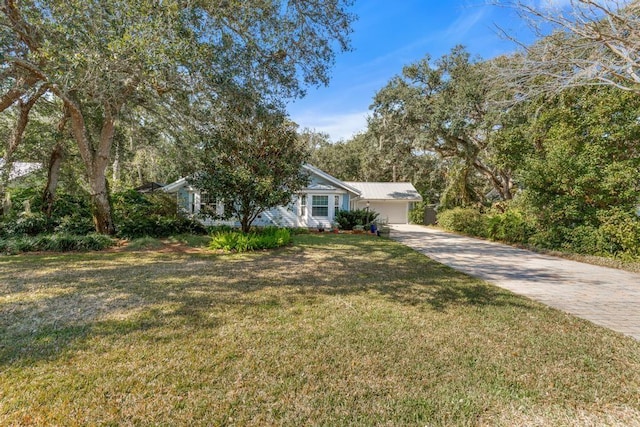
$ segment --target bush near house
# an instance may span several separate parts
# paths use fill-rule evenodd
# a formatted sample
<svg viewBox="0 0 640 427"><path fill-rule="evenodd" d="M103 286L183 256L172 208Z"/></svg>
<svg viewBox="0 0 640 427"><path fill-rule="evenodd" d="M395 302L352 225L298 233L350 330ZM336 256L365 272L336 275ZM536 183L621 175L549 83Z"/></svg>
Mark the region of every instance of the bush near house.
<svg viewBox="0 0 640 427"><path fill-rule="evenodd" d="M42 204L39 190L32 188L20 188L12 193L12 209L0 221L0 253L11 253L50 250L54 251L102 249L113 244L113 239L98 237L94 234L95 230L87 197L77 196L62 193L58 194L50 216L42 212ZM133 190L123 191L112 195L112 207L118 237L130 239L142 237L165 237L187 233L207 235L207 229L198 222L181 216L177 212L176 202L172 196L162 193L141 194Z"/></svg>
<svg viewBox="0 0 640 427"><path fill-rule="evenodd" d="M337 213L334 220L342 230L353 230L355 226L363 226L375 222L379 215L377 212L365 209L359 209L357 210L347 211L341 210Z"/></svg>
<svg viewBox="0 0 640 427"><path fill-rule="evenodd" d="M248 233L244 233L240 231L224 231L213 234L209 248L216 250L223 250L229 252L242 252L266 249L271 249L288 245L291 241L291 233L287 228L267 227L261 229L257 229Z"/></svg>
<svg viewBox="0 0 640 427"><path fill-rule="evenodd" d="M178 215L177 203L174 197L165 193L156 193L142 194L134 190L129 190L112 195L113 214L118 236L131 239L145 236L152 237L167 237L174 234L190 233L195 234L207 234L207 229L200 222Z"/></svg>

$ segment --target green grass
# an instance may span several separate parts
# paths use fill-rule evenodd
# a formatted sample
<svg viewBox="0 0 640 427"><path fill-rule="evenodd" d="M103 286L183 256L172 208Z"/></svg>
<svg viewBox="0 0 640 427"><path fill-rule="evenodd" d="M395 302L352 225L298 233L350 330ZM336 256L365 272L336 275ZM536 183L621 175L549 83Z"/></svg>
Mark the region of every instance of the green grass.
<svg viewBox="0 0 640 427"><path fill-rule="evenodd" d="M224 254L152 251L0 257L0 425L545 425L636 425L640 423L640 343L455 272L389 240L357 235L324 234L295 236L295 245L268 252Z"/></svg>

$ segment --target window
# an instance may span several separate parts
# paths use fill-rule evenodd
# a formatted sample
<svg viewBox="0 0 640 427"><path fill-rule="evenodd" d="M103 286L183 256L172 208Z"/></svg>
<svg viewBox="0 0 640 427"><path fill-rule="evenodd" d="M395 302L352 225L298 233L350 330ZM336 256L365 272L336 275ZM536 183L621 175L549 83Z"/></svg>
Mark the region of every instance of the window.
<svg viewBox="0 0 640 427"><path fill-rule="evenodd" d="M300 201L300 211L299 216L301 216L301 217L306 215L307 196L306 195L302 195Z"/></svg>
<svg viewBox="0 0 640 427"><path fill-rule="evenodd" d="M329 201L329 196L317 196L313 195L312 198L312 217L328 217Z"/></svg>
<svg viewBox="0 0 640 427"><path fill-rule="evenodd" d="M216 198L212 195L208 193L203 191L200 195L200 211L204 213L211 213L215 212L216 208Z"/></svg>
<svg viewBox="0 0 640 427"><path fill-rule="evenodd" d="M334 217L337 215L340 209L340 197L336 195L335 197L334 195Z"/></svg>

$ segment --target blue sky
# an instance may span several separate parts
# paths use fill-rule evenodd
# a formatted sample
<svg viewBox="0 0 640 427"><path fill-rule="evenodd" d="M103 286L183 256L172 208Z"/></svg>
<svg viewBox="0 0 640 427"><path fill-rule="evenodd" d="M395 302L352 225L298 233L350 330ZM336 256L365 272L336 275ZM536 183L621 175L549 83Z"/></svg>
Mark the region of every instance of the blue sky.
<svg viewBox="0 0 640 427"><path fill-rule="evenodd" d="M288 108L291 118L303 128L329 133L333 141L348 139L356 133L366 129L366 119L374 94L394 76L400 73L403 66L417 61L429 53L433 59L445 55L457 44L465 45L470 53L486 59L515 50L516 46L498 35L495 24L516 33L523 31L523 26L513 11L486 4L485 0L357 0L352 10L359 18L353 25L352 43L353 51L339 54L331 74L329 87L309 88L306 97L291 103Z"/></svg>

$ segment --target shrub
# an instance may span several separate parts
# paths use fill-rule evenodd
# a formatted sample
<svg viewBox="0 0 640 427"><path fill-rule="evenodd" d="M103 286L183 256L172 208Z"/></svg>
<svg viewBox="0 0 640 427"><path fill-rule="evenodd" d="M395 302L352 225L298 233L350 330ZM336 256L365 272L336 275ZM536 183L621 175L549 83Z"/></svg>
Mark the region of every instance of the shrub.
<svg viewBox="0 0 640 427"><path fill-rule="evenodd" d="M564 240L561 245L561 249L572 252L591 255L605 255L607 251L604 248L601 232L597 227L586 225L576 226L574 229L566 229Z"/></svg>
<svg viewBox="0 0 640 427"><path fill-rule="evenodd" d="M206 227L208 234L213 234L221 232L227 232L234 231L233 227L229 225L222 224L220 225L214 225Z"/></svg>
<svg viewBox="0 0 640 427"><path fill-rule="evenodd" d="M439 225L448 230L452 231L480 237L487 237L487 218L478 210L471 208L465 208L457 207L455 208L446 210L438 213L438 221Z"/></svg>
<svg viewBox="0 0 640 427"><path fill-rule="evenodd" d="M637 257L640 253L640 219L633 213L616 208L598 213L598 218L601 222L599 229L599 233L601 241L601 251L615 256L632 257Z"/></svg>
<svg viewBox="0 0 640 427"><path fill-rule="evenodd" d="M114 220L120 237L129 238L136 238L145 236L154 237L167 237L171 235L184 233L207 234L206 228L197 221L178 215L177 210L177 204L175 198L169 194L161 193L141 194L134 190L129 190L114 194L113 201Z"/></svg>
<svg viewBox="0 0 640 427"><path fill-rule="evenodd" d="M164 243L156 238L146 236L144 237L135 238L128 242L126 246L127 250L139 250L160 249L164 247Z"/></svg>
<svg viewBox="0 0 640 427"><path fill-rule="evenodd" d="M415 224L424 224L425 216L425 209L427 208L427 204L424 202L417 202L414 206L409 212L409 219L410 223Z"/></svg>
<svg viewBox="0 0 640 427"><path fill-rule="evenodd" d="M239 231L224 231L215 233L212 237L210 245L210 249L218 250L242 252L266 249L271 249L284 246L291 242L291 234L289 230L285 228L265 227L264 229L255 231L248 233L243 233Z"/></svg>
<svg viewBox="0 0 640 427"><path fill-rule="evenodd" d="M77 235L62 233L54 233L54 234L34 236L21 236L10 238L0 239L0 252L4 253L13 254L22 252L47 251L65 252L70 251L102 250L115 245L115 240L107 236L99 234Z"/></svg>
<svg viewBox="0 0 640 427"><path fill-rule="evenodd" d="M536 231L532 221L527 219L520 210L510 209L502 213L496 213L487 215L486 222L486 229L485 234L488 238L505 242L514 243L527 243L530 237Z"/></svg>
<svg viewBox="0 0 640 427"><path fill-rule="evenodd" d="M29 236L33 236L51 231L54 224L47 216L40 212L24 212L15 217L7 219L3 225L3 233L7 236L21 236L25 235Z"/></svg>
<svg viewBox="0 0 640 427"><path fill-rule="evenodd" d="M339 228L345 230L352 230L356 225L360 225L364 226L373 222L378 218L379 214L375 211L364 209L357 209L359 210L346 211L342 210L337 213L335 218L335 222L338 223Z"/></svg>
<svg viewBox="0 0 640 427"><path fill-rule="evenodd" d="M73 213L59 219L58 224L55 228L55 232L60 233L64 233L78 235L82 235L89 234L95 231L95 226L90 214Z"/></svg>

